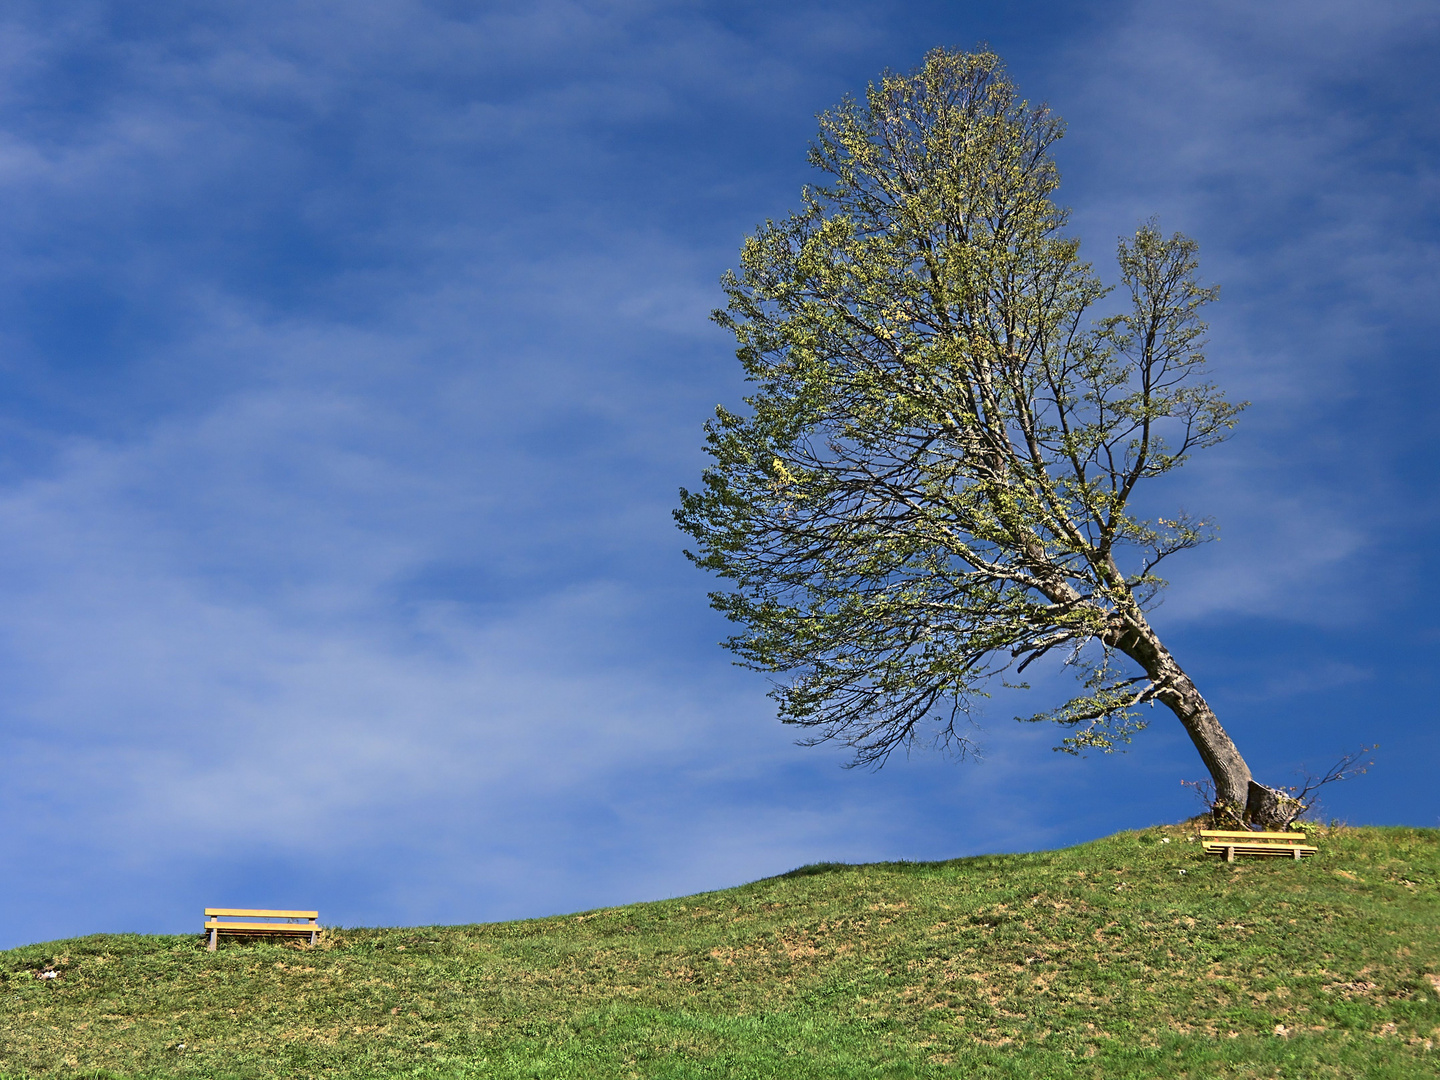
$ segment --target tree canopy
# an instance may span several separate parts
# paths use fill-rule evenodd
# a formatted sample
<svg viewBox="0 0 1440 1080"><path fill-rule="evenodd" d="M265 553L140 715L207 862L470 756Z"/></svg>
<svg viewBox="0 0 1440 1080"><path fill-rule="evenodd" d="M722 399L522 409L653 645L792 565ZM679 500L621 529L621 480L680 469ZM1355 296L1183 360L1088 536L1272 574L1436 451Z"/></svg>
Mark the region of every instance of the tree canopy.
<svg viewBox="0 0 1440 1080"><path fill-rule="evenodd" d="M853 748L856 763L878 763L925 732L964 751L968 739L960 721L998 674L1020 675L1041 657L1060 657L1081 679L1073 698L1026 718L1065 727L1059 749L1108 751L1146 725L1138 707L1161 701L1182 721L1211 773L1220 802L1260 815L1248 767L1199 691L1161 642L1146 617L1165 583L1157 571L1164 560L1213 536L1210 524L1182 513L1147 518L1134 512L1136 489L1227 437L1241 408L1205 379L1203 307L1218 294L1199 280L1196 243L1151 221L1117 245L1118 291L1104 285L1066 230L1068 214L1053 198L1060 179L1050 150L1065 128L1047 108L1023 101L996 55L935 49L912 74L886 73L865 95L824 114L809 159L827 180L802 192L801 210L757 229L744 243L739 269L723 279L729 304L713 318L733 333L752 392L742 412L719 407L705 434L711 464L698 491L682 491L676 520L698 545L690 558L730 583L711 602L741 628L726 644L749 666L785 676L774 691L781 719Z"/></svg>

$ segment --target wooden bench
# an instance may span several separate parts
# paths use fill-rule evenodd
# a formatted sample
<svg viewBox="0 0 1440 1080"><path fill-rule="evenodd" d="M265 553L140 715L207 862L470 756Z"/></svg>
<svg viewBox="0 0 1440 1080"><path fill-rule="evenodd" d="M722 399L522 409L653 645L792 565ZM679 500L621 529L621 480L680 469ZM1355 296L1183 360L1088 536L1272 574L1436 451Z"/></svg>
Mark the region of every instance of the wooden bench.
<svg viewBox="0 0 1440 1080"><path fill-rule="evenodd" d="M262 936L267 935L308 937L312 945L316 943L321 930L318 924L318 911L254 909L205 908L205 927L208 934L208 951L217 950L219 934L223 933L244 936ZM236 919L243 919L248 921L232 921Z"/></svg>
<svg viewBox="0 0 1440 1080"><path fill-rule="evenodd" d="M1307 838L1304 833L1288 832L1222 831L1201 830L1199 835L1206 854L1224 854L1226 862L1234 862L1237 855L1292 858L1296 860L1316 854L1319 848L1305 844Z"/></svg>

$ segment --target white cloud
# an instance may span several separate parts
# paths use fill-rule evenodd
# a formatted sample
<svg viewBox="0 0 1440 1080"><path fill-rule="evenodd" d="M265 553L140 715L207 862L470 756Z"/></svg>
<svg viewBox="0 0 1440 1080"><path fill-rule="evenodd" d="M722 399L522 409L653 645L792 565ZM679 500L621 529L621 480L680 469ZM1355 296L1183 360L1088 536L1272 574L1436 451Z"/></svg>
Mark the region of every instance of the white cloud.
<svg viewBox="0 0 1440 1080"><path fill-rule="evenodd" d="M1062 841L1128 821L1135 805L1190 808L1166 772L1192 753L1174 730L1147 732L1144 758L1078 765L1050 753L1055 731L1017 727L996 707L985 764L958 766L921 753L878 776L838 772L836 754L793 749L756 679L732 670L668 516L675 489L700 469L699 426L716 401L742 392L728 346L704 321L742 229L794 203L790 164L771 165L733 150L795 131L797 169L812 113L835 102L838 57L854 57L894 30L878 11L809 20L791 11L742 32L686 3L490 5L468 22L437 15L430 4L257 5L111 42L98 18L5 24L0 99L15 106L0 137L0 224L14 242L0 268L12 299L4 364L18 387L5 431L19 454L0 491L0 838L5 866L58 866L55 890L10 898L6 934L56 935L140 925L184 926L188 911L246 890L300 888L329 918L389 922L502 916L711 888L821 858L936 857ZM1113 38L1087 42L1066 77L1082 88L1086 198L1080 231L1098 237L1155 210L1203 234L1232 312L1216 326L1221 376L1258 401L1248 432L1183 478L1185 505L1217 513L1224 544L1192 558L1165 616L1178 621L1281 614L1322 624L1369 602L1315 581L1351 574L1384 523L1404 517L1391 503L1330 483L1308 467L1313 404L1362 387L1352 366L1369 318L1423 319L1424 275L1434 272L1430 240L1396 223L1431 190L1428 176L1382 176L1375 199L1347 156L1363 125L1311 105L1316 72L1382 54L1412 27L1306 42L1231 6L1212 28L1160 5L1141 6ZM99 279L140 325L66 350L33 327L36 296L72 331L91 314L63 306L70 282ZM1245 193L1236 220L1261 223L1321 177L1330 201L1282 245L1246 247L1226 216L1231 191ZM71 114L51 105L58 55L97 55L111 66ZM1306 291L1339 284L1345 302L1316 309ZM1286 42L1282 64L1261 63L1267 41ZM1350 27L1344 5L1315 10Z"/></svg>

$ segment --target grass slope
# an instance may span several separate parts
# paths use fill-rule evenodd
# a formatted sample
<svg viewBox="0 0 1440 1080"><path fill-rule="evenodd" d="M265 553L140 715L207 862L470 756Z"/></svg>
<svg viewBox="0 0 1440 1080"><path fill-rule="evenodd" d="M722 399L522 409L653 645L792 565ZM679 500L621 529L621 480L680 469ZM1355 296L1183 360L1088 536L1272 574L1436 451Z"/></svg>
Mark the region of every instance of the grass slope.
<svg viewBox="0 0 1440 1080"><path fill-rule="evenodd" d="M1440 1068L1440 831L1401 828L1318 830L1321 855L1307 862L1206 860L1181 826L1121 834L1067 850L930 863L810 867L734 889L668 901L514 923L393 930L332 929L321 946L231 941L209 955L196 936L94 936L0 952L0 1075L11 1077L723 1077L729 1078L1012 1077L1435 1077Z"/></svg>

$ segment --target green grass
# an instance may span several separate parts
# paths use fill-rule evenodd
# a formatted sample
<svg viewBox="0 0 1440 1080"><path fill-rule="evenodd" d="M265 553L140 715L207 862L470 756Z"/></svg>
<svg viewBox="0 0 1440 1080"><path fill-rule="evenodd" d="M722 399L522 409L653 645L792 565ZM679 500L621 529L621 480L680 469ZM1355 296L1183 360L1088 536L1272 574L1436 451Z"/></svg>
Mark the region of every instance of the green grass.
<svg viewBox="0 0 1440 1080"><path fill-rule="evenodd" d="M227 940L211 955L196 936L100 935L0 952L0 1077L289 1077L684 1078L1139 1077L1436 1077L1440 1069L1440 905L1440 831L1404 828L1319 830L1320 855L1305 862L1208 860L1177 826L1123 834L1062 851L918 863L810 867L731 890L562 917L477 926L331 930L321 946Z"/></svg>

